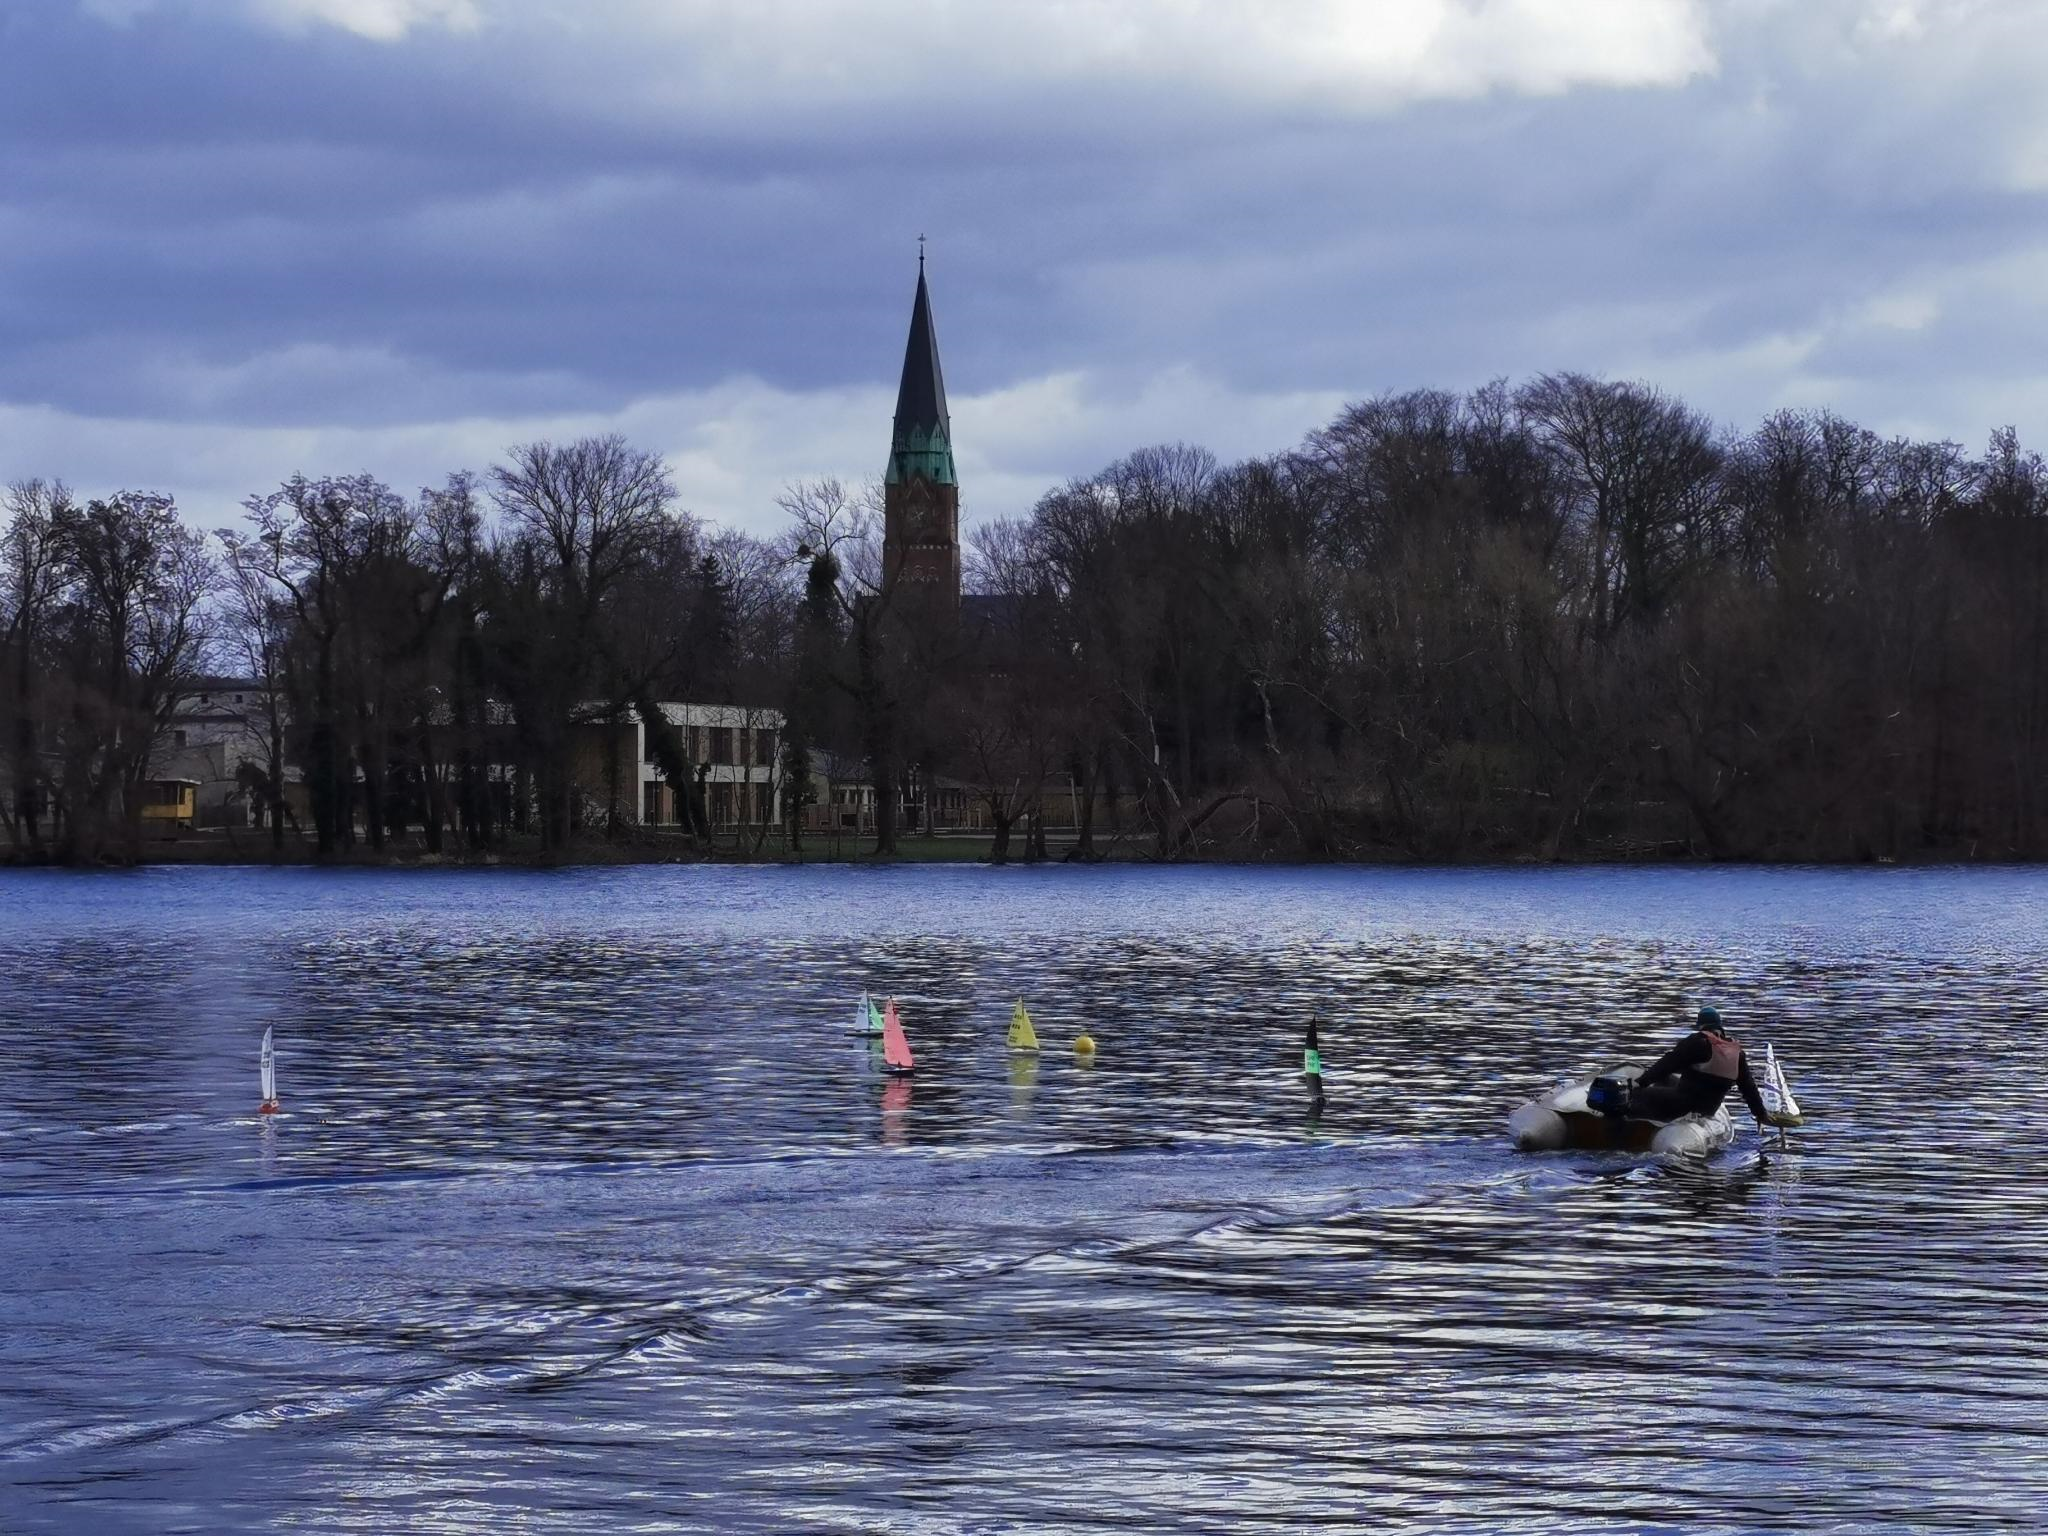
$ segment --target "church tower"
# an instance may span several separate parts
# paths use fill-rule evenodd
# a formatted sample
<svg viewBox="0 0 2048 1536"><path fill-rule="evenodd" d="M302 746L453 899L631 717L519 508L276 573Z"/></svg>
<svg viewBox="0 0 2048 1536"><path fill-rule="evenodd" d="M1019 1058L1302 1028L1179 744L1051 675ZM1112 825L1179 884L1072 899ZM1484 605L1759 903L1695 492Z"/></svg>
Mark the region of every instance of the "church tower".
<svg viewBox="0 0 2048 1536"><path fill-rule="evenodd" d="M919 272L885 478L884 579L905 619L949 628L959 621L961 584L958 487L943 377L920 249Z"/></svg>

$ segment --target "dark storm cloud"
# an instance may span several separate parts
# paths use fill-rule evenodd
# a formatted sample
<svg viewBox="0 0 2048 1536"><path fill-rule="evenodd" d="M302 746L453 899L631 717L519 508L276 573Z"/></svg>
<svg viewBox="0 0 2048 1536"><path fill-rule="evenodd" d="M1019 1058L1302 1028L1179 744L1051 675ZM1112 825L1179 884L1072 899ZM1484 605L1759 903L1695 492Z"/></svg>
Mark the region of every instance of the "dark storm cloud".
<svg viewBox="0 0 2048 1536"><path fill-rule="evenodd" d="M223 360L267 345L390 348L472 376L476 410L507 409L487 380L496 373L574 380L569 404L599 408L650 388L699 386L744 371L793 389L870 377L898 326L909 236L931 223L950 293L949 351L971 375L993 380L1075 363L1074 328L1113 331L1118 293L1090 280L1107 263L1196 265L1259 250L1308 260L1380 194L1379 173L1408 159L1398 123L1322 132L1311 144L1210 119L1210 108L1140 84L1105 102L1068 87L1040 88L940 122L893 102L827 117L778 100L752 124L634 121L563 110L561 92L520 88L536 64L518 34L421 35L394 49L335 32L283 36L148 11L124 29L61 13L17 30L4 75L11 219L28 231L0 266L11 289L37 295L36 313L15 320L0 387L72 410L185 412L190 399L151 397L148 374L122 378L82 336ZM1165 324L1156 344L1264 375L1319 359L1229 334L1261 305L1350 304L1354 281L1305 285L1290 278L1266 293L1207 299L1198 280L1150 296L1195 325ZM409 408L381 391L361 401L266 396L247 405L283 421L336 409L365 421ZM1331 381L1345 370L1333 356L1296 387Z"/></svg>
<svg viewBox="0 0 2048 1536"><path fill-rule="evenodd" d="M964 398L1079 374L1097 416L1195 370L1209 411L1172 435L1228 434L1235 395L1316 401L1413 384L1459 386L1550 367L1649 374L1737 421L1830 387L1843 407L1968 429L2007 379L2018 411L2048 320L2019 279L1988 287L1955 276L2048 247L2041 182L2025 170L2029 133L2048 151L2019 46L2048 32L2005 11L1819 0L1804 9L1659 0L1667 17L1713 16L1711 70L1692 61L1685 38L1577 82L1468 51L1350 101L1289 52L1118 73L1003 58L875 85L855 52L842 77L816 62L858 32L825 0L785 0L776 15L838 15L844 36L771 40L796 60L712 59L647 6L604 0L576 27L512 0L480 6L475 30L424 24L382 42L333 25L256 26L290 7L345 18L346 0L163 1L116 25L56 3L0 21L0 410L173 425L195 444L211 433L412 431L436 423L614 418L665 396L735 403L731 381L756 378L780 398L888 388L907 307L916 233L928 231L949 377ZM1094 468L1047 446L1065 431L1077 457L1114 435L1067 419L1015 428L1037 446L1013 476ZM767 418L720 436L761 456ZM771 437L806 431L804 411L779 404ZM1441 20L1447 0L1402 0Z"/></svg>

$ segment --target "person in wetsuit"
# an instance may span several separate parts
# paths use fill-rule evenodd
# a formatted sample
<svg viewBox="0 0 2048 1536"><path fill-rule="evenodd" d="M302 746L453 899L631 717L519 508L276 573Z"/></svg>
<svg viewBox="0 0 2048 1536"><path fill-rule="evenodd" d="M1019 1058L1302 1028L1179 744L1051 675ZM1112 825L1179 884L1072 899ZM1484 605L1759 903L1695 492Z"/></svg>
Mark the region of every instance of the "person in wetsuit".
<svg viewBox="0 0 2048 1536"><path fill-rule="evenodd" d="M1710 1115L1718 1108L1730 1088L1736 1088L1760 1125L1777 1125L1780 1121L1765 1107L1742 1047L1725 1030L1717 1010L1710 1006L1700 1009L1695 1030L1637 1076L1628 1100L1628 1114L1642 1119L1667 1120L1688 1114Z"/></svg>

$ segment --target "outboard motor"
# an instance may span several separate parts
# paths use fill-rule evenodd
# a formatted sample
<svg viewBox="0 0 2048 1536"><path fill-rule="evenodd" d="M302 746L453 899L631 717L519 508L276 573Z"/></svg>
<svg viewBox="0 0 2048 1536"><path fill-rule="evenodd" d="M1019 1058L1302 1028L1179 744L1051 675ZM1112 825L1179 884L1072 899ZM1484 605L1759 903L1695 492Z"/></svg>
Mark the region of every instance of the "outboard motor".
<svg viewBox="0 0 2048 1536"><path fill-rule="evenodd" d="M1602 1076L1594 1079L1587 1088L1586 1102L1589 1109L1610 1118L1621 1118L1627 1114L1629 1102L1629 1088L1626 1083L1611 1077Z"/></svg>

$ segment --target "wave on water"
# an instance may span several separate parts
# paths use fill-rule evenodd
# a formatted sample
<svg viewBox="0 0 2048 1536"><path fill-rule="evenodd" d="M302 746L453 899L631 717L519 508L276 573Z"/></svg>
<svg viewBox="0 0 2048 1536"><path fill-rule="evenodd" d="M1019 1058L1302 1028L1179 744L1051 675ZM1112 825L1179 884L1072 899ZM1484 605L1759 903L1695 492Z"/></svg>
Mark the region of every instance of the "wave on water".
<svg viewBox="0 0 2048 1536"><path fill-rule="evenodd" d="M0 998L0 1197L8 1227L0 1296L0 1504L22 1529L306 1526L342 1530L1332 1529L1601 1529L2032 1530L2048 1511L2048 1325L2035 1299L2048 1251L2047 1133L2033 1107L2048 874L1811 872L1041 871L1026 879L764 870L345 883L223 869L177 882L196 917L144 882L72 910L48 883L0 922L0 969L35 981ZM1709 999L1747 1040L1775 1044L1811 1121L1783 1152L1750 1136L1703 1165L1511 1152L1504 1121L1516 1103L1587 1067L1653 1057ZM898 997L920 1068L891 1080L845 1024L862 989ZM283 1116L255 1118L256 1046L273 1029ZM1313 1101L1297 1075L1307 1015L1320 1011L1325 1098ZM1021 1060L1006 1049L1008 1011L1026 997L1044 1049ZM1091 1060L1064 1047L1084 1025L1100 1046Z"/></svg>

